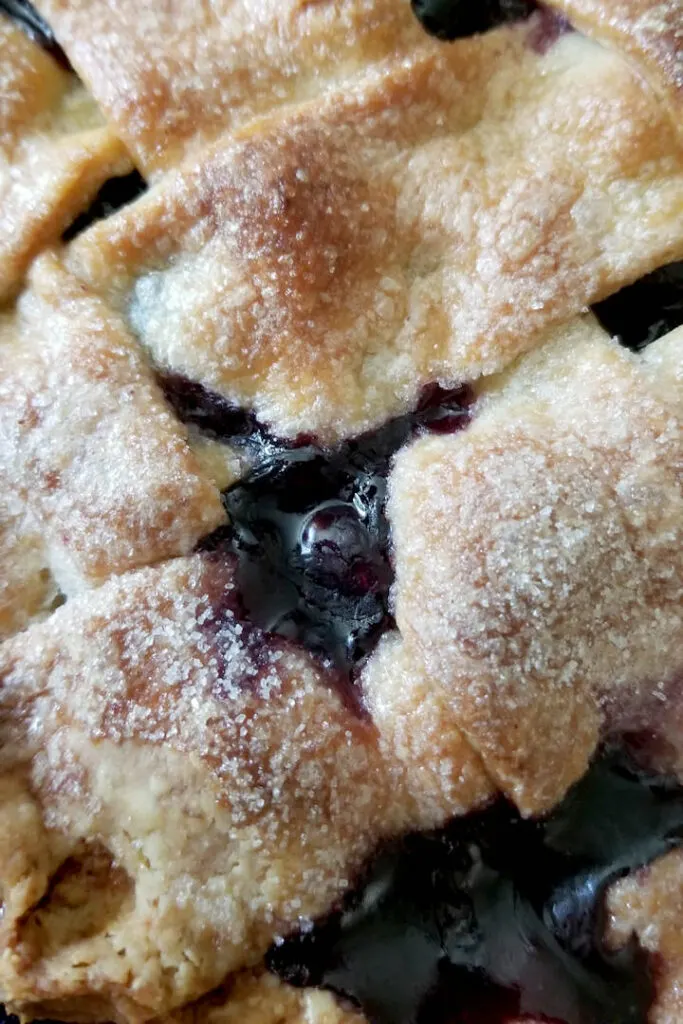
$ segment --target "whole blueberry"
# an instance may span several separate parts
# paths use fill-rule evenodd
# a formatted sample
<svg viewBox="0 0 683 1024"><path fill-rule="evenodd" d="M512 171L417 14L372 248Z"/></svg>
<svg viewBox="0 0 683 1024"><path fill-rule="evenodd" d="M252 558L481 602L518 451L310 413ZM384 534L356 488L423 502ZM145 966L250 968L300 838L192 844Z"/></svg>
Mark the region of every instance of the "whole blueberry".
<svg viewBox="0 0 683 1024"><path fill-rule="evenodd" d="M371 543L369 532L352 504L341 502L331 502L320 506L311 513L302 526L300 538L300 550L305 570L321 582L327 582L331 585L351 583L355 580L355 567L366 559Z"/></svg>

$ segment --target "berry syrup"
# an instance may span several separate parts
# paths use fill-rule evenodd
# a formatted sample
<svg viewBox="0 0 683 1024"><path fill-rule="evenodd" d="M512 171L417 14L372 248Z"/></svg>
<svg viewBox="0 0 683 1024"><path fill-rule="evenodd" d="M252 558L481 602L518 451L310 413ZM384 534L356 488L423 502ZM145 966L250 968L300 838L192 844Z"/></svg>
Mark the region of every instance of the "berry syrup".
<svg viewBox="0 0 683 1024"><path fill-rule="evenodd" d="M393 579L389 526L385 513L387 478L393 456L410 438L424 432L452 433L466 426L471 396L465 388L445 389L433 384L425 390L415 411L334 448L325 448L306 438L291 442L279 441L262 428L253 417L212 392L179 376L160 375L159 382L179 417L200 427L205 433L248 449L255 464L250 474L223 493L230 524L202 542L203 549L221 548L237 558L237 575L246 614L262 629L303 645L347 678L392 624L389 608L389 591Z"/></svg>
<svg viewBox="0 0 683 1024"><path fill-rule="evenodd" d="M605 749L559 807L546 820L526 820L502 797L485 810L460 818L441 831L410 836L381 852L344 908L313 928L273 945L268 958L269 968L291 984L326 986L361 1008L372 1024L501 1024L526 1019L564 1024L644 1024L655 993L652 966L635 941L621 951L609 951L602 942L605 892L609 884L683 842L683 789L674 781L642 772L618 745Z"/></svg>

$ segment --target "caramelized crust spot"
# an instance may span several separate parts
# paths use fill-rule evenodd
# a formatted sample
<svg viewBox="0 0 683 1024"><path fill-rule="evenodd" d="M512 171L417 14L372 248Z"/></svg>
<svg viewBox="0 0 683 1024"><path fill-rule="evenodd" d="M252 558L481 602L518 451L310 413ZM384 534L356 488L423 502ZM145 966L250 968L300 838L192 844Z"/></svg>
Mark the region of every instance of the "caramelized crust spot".
<svg viewBox="0 0 683 1024"><path fill-rule="evenodd" d="M258 123L204 152L202 159L166 176L146 197L83 234L69 248L68 262L73 272L124 315L158 367L183 374L251 410L279 435L315 434L326 443L354 435L414 406L421 388L431 381L459 382L497 371L541 342L549 325L566 320L628 281L683 253L679 213L683 196L683 148L657 97L621 58L574 34L565 35L543 56L527 47L525 26L510 27L437 49L420 49L350 89Z"/></svg>

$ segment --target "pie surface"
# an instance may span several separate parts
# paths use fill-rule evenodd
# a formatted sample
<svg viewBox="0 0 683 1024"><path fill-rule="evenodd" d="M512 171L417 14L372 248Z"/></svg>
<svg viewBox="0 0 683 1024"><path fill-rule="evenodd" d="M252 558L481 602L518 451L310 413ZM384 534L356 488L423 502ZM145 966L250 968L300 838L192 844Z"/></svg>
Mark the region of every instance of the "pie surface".
<svg viewBox="0 0 683 1024"><path fill-rule="evenodd" d="M491 978L514 995L503 1009L469 1009L434 984L416 1012L375 1002L373 985L345 988L337 965L277 968L298 942L355 926L383 897L371 880L374 857L420 835L450 837L506 807L508 819L550 829L613 747L627 747L656 799L661 782L675 807L683 780L683 15L681 0L491 0L489 24L463 31L474 9L452 0L445 42L426 33L406 0L216 0L143 0L0 1L0 1001L24 1019L126 1024L519 1024L605 1024L584 1002L564 1017L524 998L528 980ZM591 950L606 970L632 956L652 992L621 1024L676 1024L683 1012L681 823L601 878ZM631 299L647 327L628 348L628 295ZM390 992L392 968L371 963L366 976ZM615 329L606 311L616 301L626 310Z"/></svg>

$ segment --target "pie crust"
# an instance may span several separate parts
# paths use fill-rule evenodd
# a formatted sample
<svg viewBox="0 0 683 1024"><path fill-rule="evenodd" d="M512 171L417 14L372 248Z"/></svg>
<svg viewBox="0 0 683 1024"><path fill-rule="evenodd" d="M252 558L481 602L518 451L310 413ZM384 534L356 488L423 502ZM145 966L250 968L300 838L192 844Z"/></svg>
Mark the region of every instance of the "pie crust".
<svg viewBox="0 0 683 1024"><path fill-rule="evenodd" d="M645 767L683 780L683 325L634 353L603 329L589 308L663 266L683 259L683 10L680 0L559 0L483 33L444 44L426 35L405 0L170 1L35 0L76 74L0 11L0 997L22 1018L125 1024L363 1024L362 1012L324 991L290 986L265 970L268 949L340 907L381 844L486 807L501 793L526 817L549 813L585 773L601 743L621 734L648 734ZM327 659L262 626L244 598L224 494L312 442L326 458L415 410L436 385L468 397L460 431L422 430L399 447L388 468L386 515L391 534L393 624L348 682ZM675 850L608 888L605 941L617 949L637 940L659 965L649 1024L675 1024L683 1015L683 953L678 926L683 895L682 854ZM144 194L79 231L74 225L106 182L135 168L149 185ZM249 424L243 437L183 414L173 389Z"/></svg>

